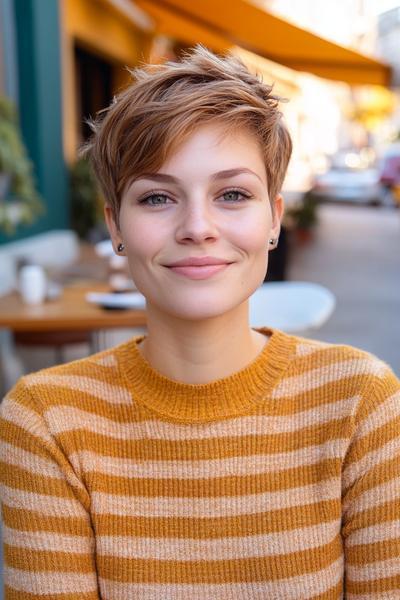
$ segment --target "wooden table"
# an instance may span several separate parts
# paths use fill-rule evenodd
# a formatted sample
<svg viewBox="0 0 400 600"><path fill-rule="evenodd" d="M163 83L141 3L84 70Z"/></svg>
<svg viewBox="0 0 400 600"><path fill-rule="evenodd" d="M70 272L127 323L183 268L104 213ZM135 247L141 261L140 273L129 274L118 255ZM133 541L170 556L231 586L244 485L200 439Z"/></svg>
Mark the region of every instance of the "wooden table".
<svg viewBox="0 0 400 600"><path fill-rule="evenodd" d="M107 310L86 301L85 296L88 291L109 291L108 285L96 282L92 283L85 282L66 286L60 297L36 306L28 306L23 303L18 293L13 293L0 297L0 372L2 376L2 392L7 391L23 373L23 367L16 351L14 335L23 334L35 334L49 340L49 346L57 335L73 332L87 332L90 336L92 352L100 349L99 336L99 331L118 328L144 328L146 324L145 310Z"/></svg>
<svg viewBox="0 0 400 600"><path fill-rule="evenodd" d="M83 331L91 331L102 329L144 326L146 322L144 310L107 310L86 301L85 296L88 291L109 292L108 286L97 283L93 284L81 284L66 286L58 299L48 301L36 306L28 306L23 303L17 292L0 297L0 328L7 328L14 332L39 332L76 330Z"/></svg>

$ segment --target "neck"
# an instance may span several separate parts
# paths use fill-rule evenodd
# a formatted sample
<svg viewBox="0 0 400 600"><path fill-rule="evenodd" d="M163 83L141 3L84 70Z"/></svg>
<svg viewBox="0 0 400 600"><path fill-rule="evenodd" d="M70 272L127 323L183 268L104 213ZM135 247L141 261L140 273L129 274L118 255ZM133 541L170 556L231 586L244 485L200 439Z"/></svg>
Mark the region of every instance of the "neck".
<svg viewBox="0 0 400 600"><path fill-rule="evenodd" d="M234 311L225 314L221 317L198 321L183 321L170 316L166 319L154 306L147 306L147 323L148 335L139 347L139 351L155 370L172 379L185 383L198 384L205 383L231 375L248 365L262 350L267 340L266 336L251 329L248 322L248 303L246 302Z"/></svg>

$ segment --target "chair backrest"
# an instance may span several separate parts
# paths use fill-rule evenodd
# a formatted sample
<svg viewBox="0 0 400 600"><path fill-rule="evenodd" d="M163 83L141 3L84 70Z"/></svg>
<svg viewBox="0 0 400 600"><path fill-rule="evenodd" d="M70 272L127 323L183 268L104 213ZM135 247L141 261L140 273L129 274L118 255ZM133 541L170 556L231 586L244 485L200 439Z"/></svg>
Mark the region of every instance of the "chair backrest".
<svg viewBox="0 0 400 600"><path fill-rule="evenodd" d="M17 281L17 262L22 259L27 259L46 268L65 267L73 263L79 257L79 240L77 234L71 230L54 230L16 241L3 244L0 248L0 295L3 295L15 289Z"/></svg>
<svg viewBox="0 0 400 600"><path fill-rule="evenodd" d="M335 297L330 290L319 284L308 282L298 282L289 281L285 282L272 282L264 284L251 296L249 304L250 322L252 327L270 326L290 333L301 332L322 326L332 314L336 303Z"/></svg>

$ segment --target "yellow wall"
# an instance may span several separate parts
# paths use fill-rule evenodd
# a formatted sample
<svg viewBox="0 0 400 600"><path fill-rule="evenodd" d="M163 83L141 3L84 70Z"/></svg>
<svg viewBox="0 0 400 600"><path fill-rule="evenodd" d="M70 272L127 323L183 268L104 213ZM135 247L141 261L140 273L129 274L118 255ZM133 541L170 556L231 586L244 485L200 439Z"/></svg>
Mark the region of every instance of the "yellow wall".
<svg viewBox="0 0 400 600"><path fill-rule="evenodd" d="M125 85L129 78L124 66L132 67L149 55L152 36L142 31L116 9L106 0L59 0L62 38L63 116L64 150L67 162L71 162L75 159L78 142L77 133L78 129L77 122L75 69L74 62L74 46L76 42L111 62L115 64L114 75L114 87L116 91Z"/></svg>

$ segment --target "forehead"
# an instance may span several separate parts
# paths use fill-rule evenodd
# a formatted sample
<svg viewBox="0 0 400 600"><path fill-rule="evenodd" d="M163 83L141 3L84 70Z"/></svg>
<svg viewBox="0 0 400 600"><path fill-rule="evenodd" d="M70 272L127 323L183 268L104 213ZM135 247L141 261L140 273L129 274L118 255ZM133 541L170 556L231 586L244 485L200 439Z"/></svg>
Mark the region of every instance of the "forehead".
<svg viewBox="0 0 400 600"><path fill-rule="evenodd" d="M264 160L261 147L257 138L248 128L242 127L234 129L222 123L204 125L196 128L186 135L184 139L174 145L164 162L157 171L165 172L171 170L183 171L194 163L199 168L212 167L217 163L220 168L229 169L244 167L265 171Z"/></svg>

